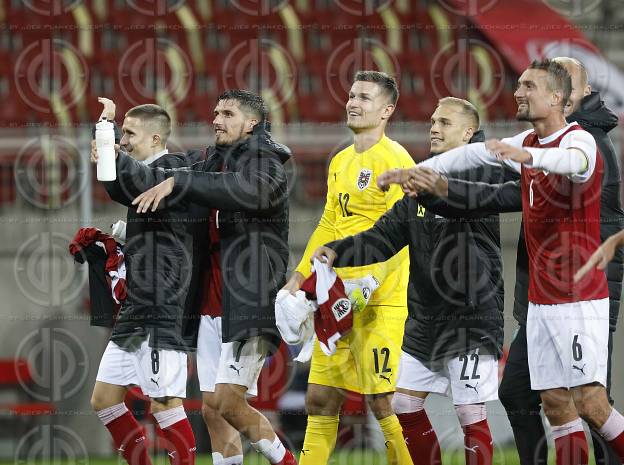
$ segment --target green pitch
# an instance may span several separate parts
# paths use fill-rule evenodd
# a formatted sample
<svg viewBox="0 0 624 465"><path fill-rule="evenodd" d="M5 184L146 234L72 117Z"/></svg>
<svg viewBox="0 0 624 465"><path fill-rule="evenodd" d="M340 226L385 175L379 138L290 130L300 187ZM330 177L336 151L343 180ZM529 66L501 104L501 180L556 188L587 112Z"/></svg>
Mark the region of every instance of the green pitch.
<svg viewBox="0 0 624 465"><path fill-rule="evenodd" d="M328 465L387 465L385 454L368 451L354 450L356 451L336 451ZM28 461L20 460L10 461L4 460L0 461L0 465L123 465L127 462L120 458L90 458L74 461L65 461L52 459L44 461ZM494 465L518 465L519 461L515 449L495 450ZM460 451L450 454L443 454L442 461L443 465L465 465L464 453ZM244 465L264 465L269 464L264 458L256 454L247 454ZM212 465L210 454L199 454L196 461L196 465ZM153 465L169 465L168 457L162 453L153 457ZM595 462L590 454L590 465ZM555 463L551 458L550 463Z"/></svg>

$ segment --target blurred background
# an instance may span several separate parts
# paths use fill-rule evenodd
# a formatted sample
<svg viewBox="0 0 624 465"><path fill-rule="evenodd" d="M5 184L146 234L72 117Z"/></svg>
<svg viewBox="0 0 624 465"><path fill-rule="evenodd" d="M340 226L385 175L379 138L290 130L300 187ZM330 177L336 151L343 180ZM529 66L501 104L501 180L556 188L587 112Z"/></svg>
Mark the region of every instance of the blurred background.
<svg viewBox="0 0 624 465"><path fill-rule="evenodd" d="M291 167L291 270L297 262L321 213L326 189L326 170L332 155L350 143L350 134L344 123L344 106L355 70L376 69L397 77L401 96L387 133L419 160L429 154L428 120L439 98L450 95L468 99L478 107L486 136L506 136L524 128L514 121L516 105L512 95L520 72L536 57L575 56L587 66L592 87L600 91L607 105L621 116L624 111L624 4L619 0L137 0L0 0L0 457L13 461L115 456L108 433L90 409L89 400L97 368L109 335L105 329L90 327L86 268L73 263L68 244L80 226L94 226L108 232L112 223L125 217L125 209L111 202L88 161L92 126L101 112L98 95L116 101L118 124L129 107L144 103L159 103L171 113L175 128L168 145L170 151L205 147L213 143L212 114L217 96L227 88L246 88L263 95L269 106L274 137L292 148L295 157ZM303 403L308 367L292 363L288 348L284 346L263 371L258 404L280 427L289 446L298 450L306 427ZM383 448L383 441L359 396L351 395L345 407L337 448L346 450ZM507 347L516 327L511 313L519 216L501 215L506 299L505 339ZM449 399L432 397L426 403L443 448L462 448L461 432ZM487 405L495 443L502 451L512 446L514 439L500 403ZM188 407L201 452L211 451L199 410L197 380L190 376ZM624 348L624 336L616 335L612 393L618 408L624 407L624 363L618 359ZM146 424L156 450L159 446L139 392L127 400ZM610 133L619 154L624 137L621 125Z"/></svg>

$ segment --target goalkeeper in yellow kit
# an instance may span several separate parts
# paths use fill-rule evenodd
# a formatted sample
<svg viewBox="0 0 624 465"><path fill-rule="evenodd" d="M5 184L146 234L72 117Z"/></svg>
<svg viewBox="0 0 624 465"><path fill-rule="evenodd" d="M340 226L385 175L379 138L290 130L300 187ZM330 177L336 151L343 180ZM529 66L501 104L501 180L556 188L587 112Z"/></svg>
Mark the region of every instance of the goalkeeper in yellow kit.
<svg viewBox="0 0 624 465"><path fill-rule="evenodd" d="M391 401L395 386L407 309L406 297L409 268L407 248L386 262L365 267L338 269L337 273L342 279L358 278L371 273L381 285L371 297L367 307L354 315L353 330L338 342L336 353L331 356L324 355L317 341L313 353L306 400L308 420L305 438L299 465L323 465L327 463L336 441L341 406L348 390L364 394L368 404L378 421L384 434L390 464L411 465L412 461L404 441L398 420L391 407ZM356 73L346 106L347 124L354 134L354 144L339 152L332 160L329 167L327 200L323 214L307 245L303 258L285 288L294 293L311 273L310 256L319 246L369 229L395 202L404 196L399 185L394 185L385 193L376 186L376 176L389 169L416 165L410 155L401 145L385 136L385 127L396 106L398 91L395 80L384 73L373 71L361 71Z"/></svg>

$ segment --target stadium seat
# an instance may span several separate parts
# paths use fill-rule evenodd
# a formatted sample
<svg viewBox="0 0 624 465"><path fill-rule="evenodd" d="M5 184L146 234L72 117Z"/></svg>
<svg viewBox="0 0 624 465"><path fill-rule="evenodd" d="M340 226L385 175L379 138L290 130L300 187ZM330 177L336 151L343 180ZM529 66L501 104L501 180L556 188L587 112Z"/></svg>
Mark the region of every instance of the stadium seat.
<svg viewBox="0 0 624 465"><path fill-rule="evenodd" d="M0 418L2 418L0 434L14 438L17 444L18 439L23 438L36 425L39 418L54 414L56 410L54 403L37 400L27 391L33 384L33 373L27 359L0 359Z"/></svg>

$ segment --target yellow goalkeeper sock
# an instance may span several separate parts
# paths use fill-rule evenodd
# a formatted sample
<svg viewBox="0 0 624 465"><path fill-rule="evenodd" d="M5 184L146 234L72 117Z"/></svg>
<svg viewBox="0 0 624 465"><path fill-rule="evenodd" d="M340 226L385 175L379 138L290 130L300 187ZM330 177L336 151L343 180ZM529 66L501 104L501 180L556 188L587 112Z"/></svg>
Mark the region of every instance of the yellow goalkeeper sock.
<svg viewBox="0 0 624 465"><path fill-rule="evenodd" d="M326 465L335 446L337 436L339 420L339 416L309 415L307 419L307 425L303 447L299 459L299 465Z"/></svg>
<svg viewBox="0 0 624 465"><path fill-rule="evenodd" d="M389 465L414 465L405 442L402 432L402 428L396 415L391 415L378 421L386 441L387 456Z"/></svg>

